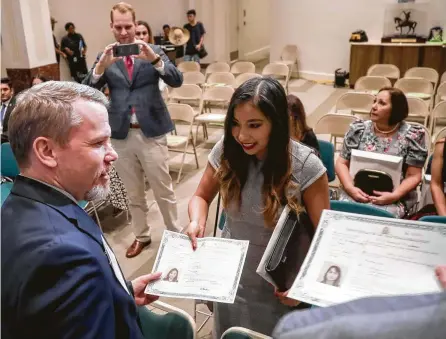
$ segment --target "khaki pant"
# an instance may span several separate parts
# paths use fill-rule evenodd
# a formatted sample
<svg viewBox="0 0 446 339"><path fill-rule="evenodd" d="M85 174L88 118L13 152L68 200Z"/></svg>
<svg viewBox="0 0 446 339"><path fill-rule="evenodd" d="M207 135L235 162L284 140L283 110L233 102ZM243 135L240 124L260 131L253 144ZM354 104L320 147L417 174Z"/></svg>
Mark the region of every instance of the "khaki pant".
<svg viewBox="0 0 446 339"><path fill-rule="evenodd" d="M164 222L168 230L179 232L177 205L171 177L169 173L168 160L169 159L166 136L151 138L145 137L140 129L130 129L127 138L123 140L112 139L112 143L119 157L115 164L115 167L125 186L129 200L129 206L132 217L132 227L137 240L144 242L150 240L150 227L147 220L149 209L145 193L144 173L153 191L154 196L163 217Z"/></svg>

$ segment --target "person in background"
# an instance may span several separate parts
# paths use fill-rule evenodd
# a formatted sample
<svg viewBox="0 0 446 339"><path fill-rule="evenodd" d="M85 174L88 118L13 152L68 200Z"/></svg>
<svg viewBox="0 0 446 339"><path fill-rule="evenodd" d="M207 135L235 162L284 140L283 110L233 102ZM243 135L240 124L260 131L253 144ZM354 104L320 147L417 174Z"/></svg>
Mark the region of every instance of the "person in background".
<svg viewBox="0 0 446 339"><path fill-rule="evenodd" d="M75 25L71 22L65 23L65 30L67 31L67 35L62 38L61 45L61 50L67 54L67 58L69 66L71 76L75 81L80 83L84 78L88 72L86 61L87 45L83 36L75 31Z"/></svg>
<svg viewBox="0 0 446 339"><path fill-rule="evenodd" d="M320 339L420 339L444 339L446 331L446 291L434 293L413 295L377 297L364 298L332 306L292 312L284 316L277 325L273 333L273 339L299 339L303 338ZM442 289L446 290L446 265L436 267L435 271L439 284Z"/></svg>
<svg viewBox="0 0 446 339"><path fill-rule="evenodd" d="M294 140L299 141L306 145L311 147L319 153L319 144L316 136L311 128L307 125L306 120L306 114L302 101L296 96L291 94L287 95L288 109L289 114L290 118L290 135Z"/></svg>
<svg viewBox="0 0 446 339"><path fill-rule="evenodd" d="M204 236L210 205L216 194L220 191L225 212L227 216L222 235L225 238L250 241L248 253L234 304L214 303L214 334L218 339L226 329L235 326L240 326L270 335L279 318L289 311L299 303L286 297L287 292L278 292L255 272L263 255L281 211L285 204L298 213L304 206L314 227L317 227L323 209L329 209L329 194L328 181L325 168L313 149L291 139L289 135L289 120L286 95L282 85L275 78L252 78L236 89L231 99L225 121L224 136L213 148L208 159L208 163L197 189L189 203L189 214L190 222L185 233L190 237L194 250L197 246L196 238Z"/></svg>
<svg viewBox="0 0 446 339"><path fill-rule="evenodd" d="M15 106L14 91L12 84L12 81L7 77L3 77L5 78L1 78L1 82L0 86L1 90L1 107L0 111L2 132L1 137L1 143L8 142L8 123L11 113Z"/></svg>
<svg viewBox="0 0 446 339"><path fill-rule="evenodd" d="M145 21L140 20L136 22L136 35L137 39L143 40L147 43L154 44L154 39L151 28L150 28L149 24Z"/></svg>
<svg viewBox="0 0 446 339"><path fill-rule="evenodd" d="M401 90L390 87L385 87L380 90L376 97L370 113L371 119L366 121L359 120L352 123L344 138L343 148L336 162L335 169L343 188L340 195L340 200L353 201L371 204L375 207L388 211L398 218L404 218L417 201L417 194L416 189L421 181L422 169L427 157L427 148L425 136L425 131L423 127L405 122L409 111L407 99ZM370 196L354 185L354 180L351 176L349 171L351 155L353 149L403 157L403 165L400 185L391 192L382 192L376 191Z"/></svg>
<svg viewBox="0 0 446 339"><path fill-rule="evenodd" d="M31 87L39 84L45 82L49 81L49 79L48 79L42 75L38 75L34 76L31 82Z"/></svg>
<svg viewBox="0 0 446 339"><path fill-rule="evenodd" d="M100 228L77 202L82 200L91 201L105 198L109 190L109 171L117 156L110 142L111 131L108 119L107 108L108 101L100 91L74 82L49 81L30 88L19 95L16 107L10 121L10 143L21 173L15 180L10 194L1 207L2 230L1 235L1 271L9 273L1 275L1 317L2 337L11 339L40 338L76 339L81 338L144 339L139 323L137 306L144 306L158 298L144 293L147 284L160 278L162 272L144 275L130 281L126 281L113 252Z"/></svg>
<svg viewBox="0 0 446 339"><path fill-rule="evenodd" d="M152 189L165 225L169 230L178 232L182 229L179 224L176 198L169 170L169 157L166 134L173 130L174 126L159 89L159 78L172 87L181 87L183 80L182 74L169 60L160 47L135 39L136 31L136 12L129 3L120 2L112 7L110 14L110 27L116 42L105 47L85 79L84 83L99 89L107 84L110 91L110 99L109 114L112 133L112 142L120 157L116 163L115 167L125 186L130 202L129 206L132 218L132 225L135 238L125 254L129 258L137 256L151 243L151 232L148 220L149 208L144 188L144 175L146 176ZM122 58L113 57L113 45L136 43L140 46L141 54Z"/></svg>
<svg viewBox="0 0 446 339"><path fill-rule="evenodd" d="M196 20L196 12L193 8L187 12L188 23L184 25L184 28L189 30L190 34L190 38L186 45L186 48L184 57L184 61L191 61L200 62L200 58L198 53L203 46L205 33L206 33L205 29L202 23Z"/></svg>
<svg viewBox="0 0 446 339"><path fill-rule="evenodd" d="M67 57L67 56L60 48L60 46L53 32L53 40L55 52L57 63L60 63L60 56L62 56L65 60ZM51 24L52 30L54 33L55 24L58 22L54 19L56 18L51 17Z"/></svg>
<svg viewBox="0 0 446 339"><path fill-rule="evenodd" d="M169 40L170 26L168 24L164 24L166 25L163 25L163 40L164 44L170 44Z"/></svg>
<svg viewBox="0 0 446 339"><path fill-rule="evenodd" d="M435 208L438 215L442 216L446 216L446 199L444 191L444 183L446 179L446 171L445 160L446 156L445 137L436 142L433 157L431 168L431 181L430 185Z"/></svg>

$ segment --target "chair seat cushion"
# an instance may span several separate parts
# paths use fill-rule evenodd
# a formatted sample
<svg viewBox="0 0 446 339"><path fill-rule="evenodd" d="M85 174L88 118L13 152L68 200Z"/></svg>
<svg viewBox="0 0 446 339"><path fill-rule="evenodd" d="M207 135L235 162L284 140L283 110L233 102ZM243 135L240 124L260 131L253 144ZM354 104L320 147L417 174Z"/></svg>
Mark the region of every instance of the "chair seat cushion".
<svg viewBox="0 0 446 339"><path fill-rule="evenodd" d="M172 148L176 148L184 145L187 143L188 139L186 136L172 135L167 135L167 143L168 147Z"/></svg>
<svg viewBox="0 0 446 339"><path fill-rule="evenodd" d="M205 123L213 122L217 123L221 123L225 121L226 115L227 114L210 113L206 113L198 116L195 119L196 122Z"/></svg>

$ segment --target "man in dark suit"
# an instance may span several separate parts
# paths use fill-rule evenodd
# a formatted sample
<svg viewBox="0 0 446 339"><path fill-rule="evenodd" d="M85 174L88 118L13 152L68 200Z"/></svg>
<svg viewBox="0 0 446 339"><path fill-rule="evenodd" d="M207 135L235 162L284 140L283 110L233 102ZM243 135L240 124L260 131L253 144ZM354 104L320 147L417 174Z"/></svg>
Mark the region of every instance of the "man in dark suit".
<svg viewBox="0 0 446 339"><path fill-rule="evenodd" d="M9 136L12 149L21 171L15 182L11 192L1 208L2 229L1 236L1 280L2 338L15 339L36 338L71 339L90 338L119 339L128 338L143 339L137 316L137 305L145 305L157 298L143 293L147 283L159 278L160 274L148 274L128 283L124 278L114 255L99 227L76 202L83 200L105 199L109 190L109 171L117 156L110 143L110 130L106 106L108 101L102 93L90 87L72 82L58 82L50 81L35 86L19 95L9 127Z"/></svg>
<svg viewBox="0 0 446 339"><path fill-rule="evenodd" d="M130 258L139 254L151 241L150 228L148 222L148 205L144 188L144 174L147 178L167 228L172 231L180 231L178 220L176 200L168 165L168 151L166 134L173 130L174 126L162 97L159 87L159 78L172 88L181 86L183 79L181 72L171 63L160 47L135 39L136 29L136 15L131 5L121 2L114 6L111 11L111 22L110 26L117 43L110 45L101 53L84 81L88 85L101 89L106 83L110 91L110 103L109 114L113 145L119 155L115 167L125 186L130 202L129 206L132 217L132 223L135 239L125 254ZM113 47L120 44L139 44L140 54L119 58L113 56Z"/></svg>
<svg viewBox="0 0 446 339"><path fill-rule="evenodd" d="M1 139L1 143L8 141L8 121L15 104L14 94L14 90L12 86L12 83L10 79L6 77L1 79L1 104L0 111L2 130Z"/></svg>

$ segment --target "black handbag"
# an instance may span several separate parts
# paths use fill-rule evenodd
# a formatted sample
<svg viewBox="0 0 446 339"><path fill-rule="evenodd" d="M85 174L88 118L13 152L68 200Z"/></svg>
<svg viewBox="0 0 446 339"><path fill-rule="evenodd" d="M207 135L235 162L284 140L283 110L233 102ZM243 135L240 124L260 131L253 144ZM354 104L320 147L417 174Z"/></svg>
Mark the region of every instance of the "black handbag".
<svg viewBox="0 0 446 339"><path fill-rule="evenodd" d="M201 59L205 58L208 54L207 50L206 50L204 45L202 45L200 49L198 51L199 58Z"/></svg>
<svg viewBox="0 0 446 339"><path fill-rule="evenodd" d="M385 172L376 170L364 169L358 171L354 179L354 186L359 188L365 193L369 195L374 195L373 191L392 192L394 188L393 182L391 176Z"/></svg>
<svg viewBox="0 0 446 339"><path fill-rule="evenodd" d="M312 239L314 235L314 228L310 219L307 213L303 212L298 215L292 210L290 210L270 256L266 262L265 270L275 283L280 291L285 291L289 290L295 280L310 247Z"/></svg>

